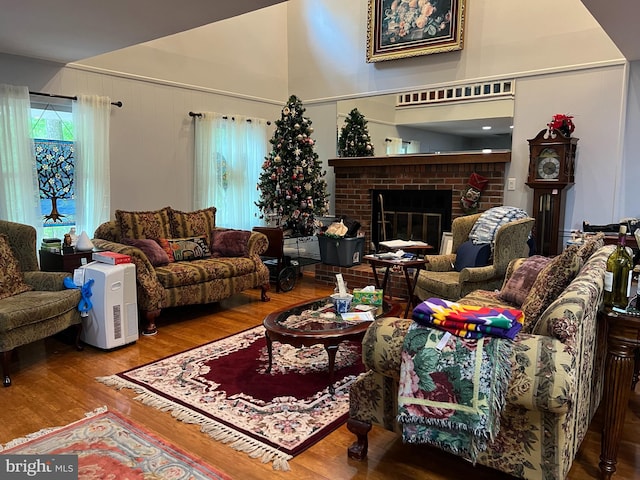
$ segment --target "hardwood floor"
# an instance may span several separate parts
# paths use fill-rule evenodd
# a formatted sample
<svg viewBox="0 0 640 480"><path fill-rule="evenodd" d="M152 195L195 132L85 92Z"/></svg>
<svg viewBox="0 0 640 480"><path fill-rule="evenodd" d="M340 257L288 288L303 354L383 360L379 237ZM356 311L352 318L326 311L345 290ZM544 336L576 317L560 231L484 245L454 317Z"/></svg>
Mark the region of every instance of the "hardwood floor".
<svg viewBox="0 0 640 480"><path fill-rule="evenodd" d="M134 400L135 393L125 389L118 391L96 381L95 377L113 374L228 335L259 324L269 312L296 302L332 293L329 287L317 284L306 275L290 293L269 292L272 300L266 303L260 302L259 290L249 291L215 305L178 308L164 311L158 322L159 334L153 337L142 337L133 345L107 352L87 346L84 351L78 352L63 338L53 338L20 348L13 364L12 387L0 389L0 444L46 427L63 425L82 418L84 413L104 405L121 412L163 437L237 479L267 478L280 479L411 479L444 480L465 478L482 479L506 479L511 477L480 466L476 467L438 450L417 446L403 445L396 435L376 426L369 435L369 455L366 461L360 462L348 459L346 452L354 437L343 425L323 440L290 461L291 472L275 472L272 467L211 439L195 426L176 421L169 413L159 411ZM612 479L627 480L640 478L640 439L640 394L633 392L618 459L618 470ZM574 480L598 477L601 417L598 412L582 445L568 478Z"/></svg>

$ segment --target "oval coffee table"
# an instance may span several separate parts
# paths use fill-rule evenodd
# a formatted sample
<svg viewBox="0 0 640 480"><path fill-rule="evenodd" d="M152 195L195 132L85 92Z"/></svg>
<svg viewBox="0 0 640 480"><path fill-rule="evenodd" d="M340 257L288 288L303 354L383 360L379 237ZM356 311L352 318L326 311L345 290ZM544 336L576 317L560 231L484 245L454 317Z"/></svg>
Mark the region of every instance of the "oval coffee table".
<svg viewBox="0 0 640 480"><path fill-rule="evenodd" d="M267 372L270 372L272 364L272 342L276 341L298 347L310 346L318 344L323 345L328 355L329 383L329 393L334 394L334 371L336 354L340 343L347 341L361 341L371 321L346 321L336 312L330 297L326 297L317 300L304 302L271 313L263 321L269 360ZM401 305L385 303L372 312L375 318L386 316L396 316L402 312Z"/></svg>

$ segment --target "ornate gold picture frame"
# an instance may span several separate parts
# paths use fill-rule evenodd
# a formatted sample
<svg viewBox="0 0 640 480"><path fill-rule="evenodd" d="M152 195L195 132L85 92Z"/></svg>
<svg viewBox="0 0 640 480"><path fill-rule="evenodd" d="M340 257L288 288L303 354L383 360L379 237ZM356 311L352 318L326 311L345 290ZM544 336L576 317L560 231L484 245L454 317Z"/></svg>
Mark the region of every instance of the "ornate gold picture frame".
<svg viewBox="0 0 640 480"><path fill-rule="evenodd" d="M368 0L367 56L367 63L459 50L463 49L465 10L465 0Z"/></svg>

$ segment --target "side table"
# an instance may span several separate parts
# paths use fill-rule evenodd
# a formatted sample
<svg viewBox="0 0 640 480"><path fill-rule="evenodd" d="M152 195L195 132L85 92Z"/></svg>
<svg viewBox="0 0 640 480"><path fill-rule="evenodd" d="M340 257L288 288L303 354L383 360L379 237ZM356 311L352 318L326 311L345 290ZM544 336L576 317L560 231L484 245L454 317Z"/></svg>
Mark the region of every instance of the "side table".
<svg viewBox="0 0 640 480"><path fill-rule="evenodd" d="M616 470L617 456L631 390L637 381L636 356L640 343L640 317L634 316L605 309L600 315L600 320L606 322L607 340L605 368L604 397L604 420L602 432L600 462L601 478L609 480Z"/></svg>
<svg viewBox="0 0 640 480"><path fill-rule="evenodd" d="M405 279L408 298L403 318L407 318L410 306L416 307L418 302L414 294L416 284L420 270L425 268L427 261L426 259L405 260L385 259L376 257L372 255L366 255L364 258L371 264L376 288L386 291L389 276L391 268L402 269ZM386 268L382 282L380 281L377 269L380 267ZM416 269L413 278L410 277L409 269Z"/></svg>
<svg viewBox="0 0 640 480"><path fill-rule="evenodd" d="M39 250L40 268L42 271L57 272L66 272L73 273L74 270L82 265L85 259L87 263L92 261L92 255L93 251L78 252L65 254L61 252L60 253L56 253L45 250Z"/></svg>

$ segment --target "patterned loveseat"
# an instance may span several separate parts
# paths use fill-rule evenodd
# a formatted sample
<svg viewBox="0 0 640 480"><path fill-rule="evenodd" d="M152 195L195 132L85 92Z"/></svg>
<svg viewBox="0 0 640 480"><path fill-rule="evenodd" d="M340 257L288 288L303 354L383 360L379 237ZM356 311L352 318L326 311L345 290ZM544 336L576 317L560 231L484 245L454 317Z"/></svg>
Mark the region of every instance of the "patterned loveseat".
<svg viewBox="0 0 640 480"><path fill-rule="evenodd" d="M571 247L548 263L537 276L521 307L525 315L525 326L513 344L511 377L497 437L478 458L479 463L521 478L530 479L565 479L601 399L603 364L603 333L597 322L597 313L601 306L606 260L615 247L603 245L600 237L580 247ZM369 328L363 341L363 360L369 371L355 382L350 391L350 417L347 426L359 438L349 449L349 456L358 460L367 456L367 434L373 423L395 432L402 432L396 420L401 351L404 337L411 321L398 318L383 318L375 321ZM515 306L501 298L511 276L524 266L525 259L517 259L510 263L502 291L475 291L460 299L460 303L475 305ZM559 277L565 277L564 289L558 292L562 285L555 281ZM572 279L570 270L578 271ZM528 301L537 294L538 300Z"/></svg>
<svg viewBox="0 0 640 480"><path fill-rule="evenodd" d="M157 332L155 321L163 308L196 304L206 304L220 301L246 289L260 287L262 301L268 301L269 271L259 257L269 245L266 236L261 233L215 227L215 207L189 212L184 212L168 207L156 211L132 212L119 210L115 212L115 220L104 223L97 228L92 241L97 248L130 255L136 268L138 306L147 323L142 334L151 335Z"/></svg>
<svg viewBox="0 0 640 480"><path fill-rule="evenodd" d="M0 220L0 352L2 352L3 382L4 386L11 386L10 369L11 356L15 348L43 339L58 333L76 324L76 348L80 349L81 316L78 307L81 297L79 289L67 289L64 285L64 278L69 277L69 273L47 272L40 271L36 254L36 230L32 226L8 221Z"/></svg>

